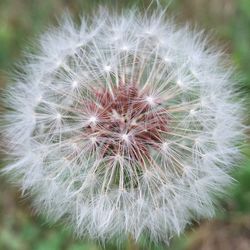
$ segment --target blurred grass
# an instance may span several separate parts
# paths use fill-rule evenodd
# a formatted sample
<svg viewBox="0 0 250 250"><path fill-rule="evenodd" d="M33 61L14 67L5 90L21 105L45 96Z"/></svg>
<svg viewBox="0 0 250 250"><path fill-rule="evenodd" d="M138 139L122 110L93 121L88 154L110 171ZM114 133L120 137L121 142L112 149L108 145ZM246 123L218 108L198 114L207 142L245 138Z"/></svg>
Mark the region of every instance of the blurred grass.
<svg viewBox="0 0 250 250"><path fill-rule="evenodd" d="M22 48L28 46L29 42L50 24L55 23L56 19L66 8L76 15L93 12L94 8L103 3L118 9L125 8L137 3L142 9L149 5L150 0L129 0L125 1L105 0L93 0L89 1L79 0L72 1L68 0L0 0L0 86L6 84L7 80L6 72L21 58ZM205 28L214 32L219 43L225 45L242 78L241 88L245 91L247 102L250 98L250 4L249 0L167 0L162 0L163 5L169 5L169 13L174 15L181 22L189 21L201 28ZM62 226L56 225L49 227L45 218L32 215L28 200L21 199L17 189L13 188L1 178L0 187L0 250L97 250L101 247L96 243L87 243L86 241L74 239L69 231ZM232 196L224 201L223 220L233 221L238 216L244 215L249 221L250 209L250 149L244 149L249 159L242 163L241 169L236 171L235 177L238 182L230 192ZM190 232L178 239L174 239L169 250L180 250L192 245L192 239L197 237L200 229ZM245 114L249 122L249 113L250 104ZM168 248L159 246L154 249L162 250ZM115 246L107 246L109 250L115 249ZM203 224L199 226L202 230Z"/></svg>

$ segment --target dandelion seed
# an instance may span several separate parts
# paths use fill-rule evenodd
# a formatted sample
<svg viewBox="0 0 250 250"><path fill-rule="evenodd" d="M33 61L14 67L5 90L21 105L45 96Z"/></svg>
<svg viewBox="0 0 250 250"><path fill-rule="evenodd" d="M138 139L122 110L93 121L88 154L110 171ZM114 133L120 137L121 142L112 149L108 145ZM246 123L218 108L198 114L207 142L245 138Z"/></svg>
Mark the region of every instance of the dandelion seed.
<svg viewBox="0 0 250 250"><path fill-rule="evenodd" d="M59 120L61 120L62 116L60 113L57 113L56 115L56 119Z"/></svg>
<svg viewBox="0 0 250 250"><path fill-rule="evenodd" d="M155 103L154 97L150 96L146 97L146 100L149 104L150 105L152 106L156 104Z"/></svg>
<svg viewBox="0 0 250 250"><path fill-rule="evenodd" d="M91 123L96 124L97 120L97 117L95 116L91 116L89 119L89 123Z"/></svg>
<svg viewBox="0 0 250 250"><path fill-rule="evenodd" d="M196 116L195 115L197 111L195 109L191 109L189 113L191 117L192 116Z"/></svg>
<svg viewBox="0 0 250 250"><path fill-rule="evenodd" d="M72 87L73 89L77 88L78 84L78 82L76 80L72 82Z"/></svg>
<svg viewBox="0 0 250 250"><path fill-rule="evenodd" d="M97 140L97 138L95 137L91 137L90 140L92 144L95 144Z"/></svg>
<svg viewBox="0 0 250 250"><path fill-rule="evenodd" d="M110 65L106 65L104 68L104 69L106 72L110 72L111 70L111 66Z"/></svg>
<svg viewBox="0 0 250 250"><path fill-rule="evenodd" d="M122 134L121 136L122 140L123 140L128 143L129 142L129 138L128 134Z"/></svg>

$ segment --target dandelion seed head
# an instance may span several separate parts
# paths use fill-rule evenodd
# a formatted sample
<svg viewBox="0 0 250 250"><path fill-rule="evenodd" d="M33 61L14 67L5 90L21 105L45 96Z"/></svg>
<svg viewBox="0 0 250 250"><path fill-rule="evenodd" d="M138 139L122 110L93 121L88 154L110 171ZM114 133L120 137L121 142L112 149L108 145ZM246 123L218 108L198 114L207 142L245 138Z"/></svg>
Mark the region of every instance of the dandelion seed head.
<svg viewBox="0 0 250 250"><path fill-rule="evenodd" d="M58 27L48 31L39 40L39 52L29 56L28 63L22 69L25 74L16 77L16 83L6 89L4 100L6 111L1 128L8 155L14 160L5 167L4 172L20 184L22 191L33 196L34 207L54 220L65 218L79 237L86 236L104 241L114 238L118 239L130 235L139 241L146 234L152 242L168 241L175 235L179 235L192 220L212 216L214 212L215 197L224 191L231 182L230 172L240 158L238 145L244 137L242 104L237 101L235 87L237 83L232 76L234 72L225 66L223 55L209 46L202 34L187 28L178 27L164 17L164 13L158 10L150 16L144 16L135 11L118 15L107 11L102 11L94 16L91 24L83 18L79 28L68 15L61 21Z"/></svg>

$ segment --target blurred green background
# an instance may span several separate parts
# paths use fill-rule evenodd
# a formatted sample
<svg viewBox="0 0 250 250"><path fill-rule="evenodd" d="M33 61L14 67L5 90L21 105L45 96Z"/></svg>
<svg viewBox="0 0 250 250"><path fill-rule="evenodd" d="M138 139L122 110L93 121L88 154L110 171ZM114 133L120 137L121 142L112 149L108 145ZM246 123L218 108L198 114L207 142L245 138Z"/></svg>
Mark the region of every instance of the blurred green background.
<svg viewBox="0 0 250 250"><path fill-rule="evenodd" d="M0 86L3 87L7 81L7 71L11 72L11 66L20 59L22 49L28 46L30 42L50 24L56 23L56 19L67 8L76 16L82 13L88 14L94 11L95 7L104 3L118 9L132 8L134 4L144 10L149 4L151 0L112 0L9 0L0 0ZM250 100L250 0L161 0L162 6L168 6L168 14L175 17L179 23L189 22L202 29L211 30L219 45L222 45L231 57L239 72L242 80L240 86L245 94L246 100ZM174 239L170 246L156 246L151 249L164 250L185 250L250 250L250 149L246 145L242 150L247 157L241 164L241 168L234 172L234 176L237 181L236 185L228 190L230 195L221 201L222 209L218 210L217 217L211 221L205 221L190 228L181 237ZM35 216L29 205L30 201L21 197L18 189L7 183L5 179L1 176L0 181L0 250L95 250L102 249L98 243L76 239L61 225L49 225L45 218ZM137 246L128 241L125 245L126 249L134 250L145 249L145 246ZM249 125L249 117L250 104L246 110L246 121ZM106 250L116 249L115 245L107 245Z"/></svg>

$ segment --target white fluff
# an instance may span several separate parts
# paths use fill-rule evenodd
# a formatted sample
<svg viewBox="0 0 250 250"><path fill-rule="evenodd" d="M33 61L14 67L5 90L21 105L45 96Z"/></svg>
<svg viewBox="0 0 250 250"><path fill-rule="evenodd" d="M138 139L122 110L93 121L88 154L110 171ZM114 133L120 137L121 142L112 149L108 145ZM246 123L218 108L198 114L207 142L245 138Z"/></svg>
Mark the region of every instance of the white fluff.
<svg viewBox="0 0 250 250"><path fill-rule="evenodd" d="M89 24L83 17L79 28L68 15L63 18L59 26L42 35L39 41L39 52L29 55L28 62L23 68L26 74L16 76L16 82L7 89L4 95L4 101L8 110L1 118L3 122L1 130L5 140L9 156L13 160L4 170L20 184L23 192L34 195L34 207L54 220L65 218L78 236L88 236L105 241L115 237L119 238L131 235L138 241L145 233L154 242L163 241L167 242L173 236L181 233L192 220L214 215L215 197L225 191L225 187L231 183L230 171L240 156L237 146L243 137L242 112L242 104L236 103L235 82L232 77L233 70L226 68L221 52L209 47L203 33L196 32L187 27L178 28L170 21L164 19L164 12L157 11L150 16L142 16L136 11L117 15L101 10ZM168 112L169 119L168 132L163 140L159 142L159 150L150 150L154 164L149 164L140 171L136 170L141 167L139 162L131 162L125 154L113 158L106 156L102 158L98 152L98 146L104 142L95 137L87 138L82 137L83 127L88 123L98 123L98 117L85 114L79 111L84 100L91 99L91 88L103 87L112 92L113 85L120 85L119 79L127 83L136 82L142 90L150 87L150 96L145 98L153 109L157 98L161 98L162 104ZM131 138L136 132L120 135L124 145L131 143ZM119 115L114 112L113 116L119 120ZM117 175L119 180L114 181L113 175ZM111 137L118 138L114 133Z"/></svg>

